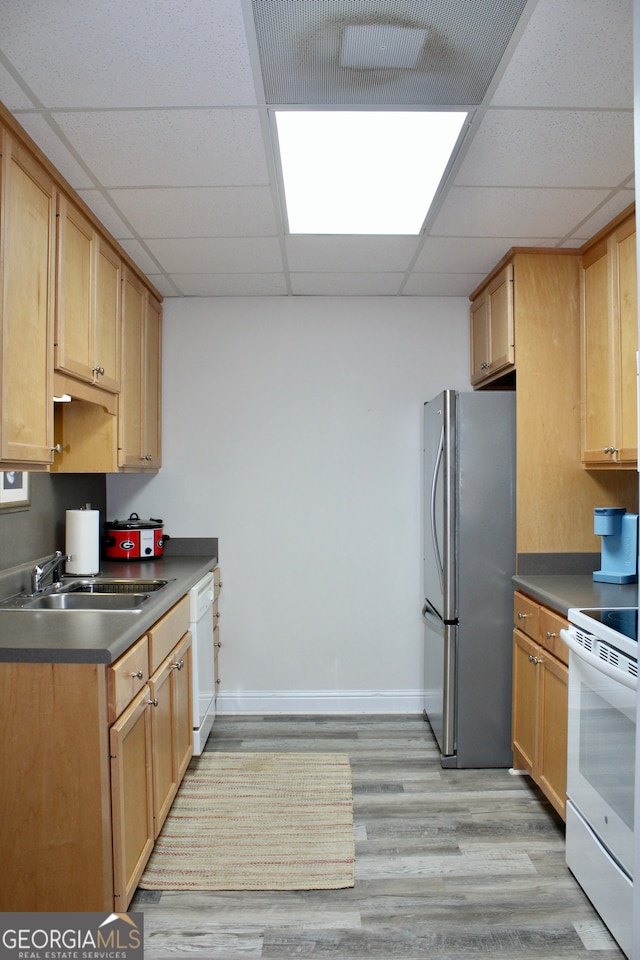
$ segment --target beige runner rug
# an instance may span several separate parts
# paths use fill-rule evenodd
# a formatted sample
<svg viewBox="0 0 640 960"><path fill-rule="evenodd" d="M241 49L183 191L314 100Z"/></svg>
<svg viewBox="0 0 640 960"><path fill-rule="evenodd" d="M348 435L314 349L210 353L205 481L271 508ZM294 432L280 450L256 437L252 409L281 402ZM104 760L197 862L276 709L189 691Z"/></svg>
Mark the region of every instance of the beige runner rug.
<svg viewBox="0 0 640 960"><path fill-rule="evenodd" d="M140 882L140 888L168 890L265 890L336 889L354 886L355 864L351 773L348 756L340 754L282 753L220 753L210 752L192 760Z"/></svg>

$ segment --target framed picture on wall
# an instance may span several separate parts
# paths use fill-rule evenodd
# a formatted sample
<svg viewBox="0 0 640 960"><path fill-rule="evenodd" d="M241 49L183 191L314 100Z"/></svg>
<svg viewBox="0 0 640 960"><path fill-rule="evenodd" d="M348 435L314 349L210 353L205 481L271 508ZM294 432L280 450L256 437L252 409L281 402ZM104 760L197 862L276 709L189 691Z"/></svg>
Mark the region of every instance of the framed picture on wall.
<svg viewBox="0 0 640 960"><path fill-rule="evenodd" d="M0 473L0 510L23 510L28 509L30 505L29 484L29 473L22 471L4 471Z"/></svg>

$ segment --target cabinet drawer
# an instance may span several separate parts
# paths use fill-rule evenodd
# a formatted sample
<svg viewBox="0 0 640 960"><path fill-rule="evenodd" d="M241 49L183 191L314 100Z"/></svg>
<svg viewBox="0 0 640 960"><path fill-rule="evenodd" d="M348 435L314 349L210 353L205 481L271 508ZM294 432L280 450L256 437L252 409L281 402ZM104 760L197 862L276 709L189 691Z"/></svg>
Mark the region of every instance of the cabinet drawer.
<svg viewBox="0 0 640 960"><path fill-rule="evenodd" d="M539 634L539 612L540 608L537 603L520 593L515 591L514 598L514 622L516 627L532 639L538 642Z"/></svg>
<svg viewBox="0 0 640 960"><path fill-rule="evenodd" d="M539 617L540 639L541 644L564 664L568 664L568 650L565 644L560 637L560 629L567 629L568 623L564 618L557 614L543 607L541 607Z"/></svg>
<svg viewBox="0 0 640 960"><path fill-rule="evenodd" d="M149 670L152 675L176 644L188 630L189 624L189 599L186 595L160 619L150 629L148 633L149 639Z"/></svg>
<svg viewBox="0 0 640 960"><path fill-rule="evenodd" d="M107 672L108 694L108 706L109 722L111 723L118 717L149 679L149 660L147 636L145 635L139 640L123 655L108 668Z"/></svg>

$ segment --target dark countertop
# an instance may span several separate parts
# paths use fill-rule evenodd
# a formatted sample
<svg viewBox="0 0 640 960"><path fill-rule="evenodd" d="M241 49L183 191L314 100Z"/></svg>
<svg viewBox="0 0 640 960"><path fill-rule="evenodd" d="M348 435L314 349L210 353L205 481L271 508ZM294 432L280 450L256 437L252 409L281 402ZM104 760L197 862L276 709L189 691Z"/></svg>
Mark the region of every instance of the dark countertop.
<svg viewBox="0 0 640 960"><path fill-rule="evenodd" d="M590 575L533 575L523 576L517 575L512 578L514 587L565 617L569 608L638 607L638 584L627 584L623 585L595 582Z"/></svg>
<svg viewBox="0 0 640 960"><path fill-rule="evenodd" d="M208 572L217 565L217 556L209 554L197 556L165 556L161 559L138 562L113 562L103 561L100 576L119 578L165 579L171 581L163 589L150 596L139 611L50 611L0 610L0 661L11 662L88 663L111 663L119 657ZM24 590L28 582L29 564L6 571L0 571L0 597L7 597Z"/></svg>

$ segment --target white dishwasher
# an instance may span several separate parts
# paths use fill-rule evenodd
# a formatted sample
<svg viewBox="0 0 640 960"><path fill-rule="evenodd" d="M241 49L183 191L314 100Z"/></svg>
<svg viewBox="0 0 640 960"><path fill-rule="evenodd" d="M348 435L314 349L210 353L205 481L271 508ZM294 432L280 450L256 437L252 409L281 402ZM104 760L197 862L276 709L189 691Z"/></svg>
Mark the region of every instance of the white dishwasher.
<svg viewBox="0 0 640 960"><path fill-rule="evenodd" d="M189 591L190 609L190 622L189 629L192 635L192 699L193 721L193 755L201 755L212 727L215 716L214 637L213 605L214 601L214 573L208 573Z"/></svg>

